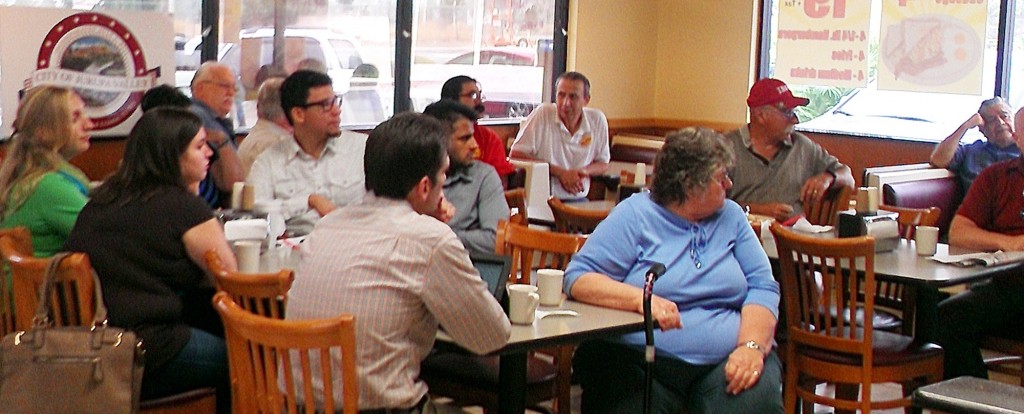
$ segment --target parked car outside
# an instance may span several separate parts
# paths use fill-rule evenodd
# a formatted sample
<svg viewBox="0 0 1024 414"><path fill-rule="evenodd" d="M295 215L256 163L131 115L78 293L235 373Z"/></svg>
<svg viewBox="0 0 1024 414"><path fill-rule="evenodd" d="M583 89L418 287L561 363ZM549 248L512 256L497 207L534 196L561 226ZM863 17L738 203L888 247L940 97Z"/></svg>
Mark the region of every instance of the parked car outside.
<svg viewBox="0 0 1024 414"><path fill-rule="evenodd" d="M426 105L439 99L441 86L449 78L460 75L471 76L479 81L485 97L485 110L484 117L495 118L514 118L527 116L542 100L542 83L544 68L538 65L537 53L531 48L507 47L484 49L465 52L443 63L415 63L412 68L410 93L415 109L421 111Z"/></svg>

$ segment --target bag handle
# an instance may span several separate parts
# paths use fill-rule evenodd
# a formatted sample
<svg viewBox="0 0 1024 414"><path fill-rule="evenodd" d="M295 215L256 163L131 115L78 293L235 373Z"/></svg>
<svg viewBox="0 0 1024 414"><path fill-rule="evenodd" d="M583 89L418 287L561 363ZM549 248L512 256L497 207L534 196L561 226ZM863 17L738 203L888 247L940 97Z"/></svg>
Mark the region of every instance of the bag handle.
<svg viewBox="0 0 1024 414"><path fill-rule="evenodd" d="M74 253L67 252L60 252L52 256L46 267L42 284L40 287L37 307L33 320L33 327L44 327L49 325L50 321L50 315L48 301L56 281L59 268L62 261ZM94 292L95 308L93 324L93 328L107 325L107 311L102 296L102 290L98 276L94 270L90 268L94 284Z"/></svg>

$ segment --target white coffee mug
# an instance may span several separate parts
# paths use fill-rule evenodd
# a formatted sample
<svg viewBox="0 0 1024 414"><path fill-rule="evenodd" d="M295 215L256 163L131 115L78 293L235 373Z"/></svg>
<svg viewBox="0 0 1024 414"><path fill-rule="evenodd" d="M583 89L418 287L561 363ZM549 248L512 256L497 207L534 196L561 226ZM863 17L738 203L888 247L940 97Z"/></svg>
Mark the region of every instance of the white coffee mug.
<svg viewBox="0 0 1024 414"><path fill-rule="evenodd" d="M919 255L923 255L930 256L936 253L939 229L937 227L929 226L917 226L915 232L915 243L918 256Z"/></svg>
<svg viewBox="0 0 1024 414"><path fill-rule="evenodd" d="M536 310L538 306L540 298L537 292L538 288L536 286L521 284L512 284L507 287L509 298L509 321L515 324L532 324L535 318Z"/></svg>
<svg viewBox="0 0 1024 414"><path fill-rule="evenodd" d="M261 241L257 240L241 240L234 243L234 248L238 266L239 272L244 273L259 273L260 255Z"/></svg>
<svg viewBox="0 0 1024 414"><path fill-rule="evenodd" d="M538 292L540 299L540 305L547 306L557 306L561 304L564 273L562 270L554 269L541 269L537 271L537 282Z"/></svg>

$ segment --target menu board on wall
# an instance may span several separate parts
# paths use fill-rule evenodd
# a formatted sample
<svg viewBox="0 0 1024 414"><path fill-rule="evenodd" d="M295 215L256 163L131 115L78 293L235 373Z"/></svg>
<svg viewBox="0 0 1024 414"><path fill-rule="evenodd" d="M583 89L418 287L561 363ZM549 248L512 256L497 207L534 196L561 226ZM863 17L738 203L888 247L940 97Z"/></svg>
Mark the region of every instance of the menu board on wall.
<svg viewBox="0 0 1024 414"><path fill-rule="evenodd" d="M790 84L838 86L843 87L864 87L867 81L869 57L868 40L871 5L870 1L856 0L779 0L779 25L776 49L777 53L774 73L776 77Z"/></svg>
<svg viewBox="0 0 1024 414"><path fill-rule="evenodd" d="M878 72L878 88L888 90L968 94L979 95L982 89L982 64L986 24L988 16L988 0L899 0L883 2L881 24L881 33Z"/></svg>

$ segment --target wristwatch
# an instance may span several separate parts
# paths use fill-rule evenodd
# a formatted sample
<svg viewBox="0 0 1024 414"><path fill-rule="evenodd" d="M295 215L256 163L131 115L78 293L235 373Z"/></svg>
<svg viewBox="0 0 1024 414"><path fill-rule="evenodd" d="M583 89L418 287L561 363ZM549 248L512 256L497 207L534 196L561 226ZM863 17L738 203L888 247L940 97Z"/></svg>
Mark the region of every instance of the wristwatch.
<svg viewBox="0 0 1024 414"><path fill-rule="evenodd" d="M751 340L739 345L739 347L743 347L756 350L757 351L763 355L761 356L767 356L767 352L755 341Z"/></svg>

